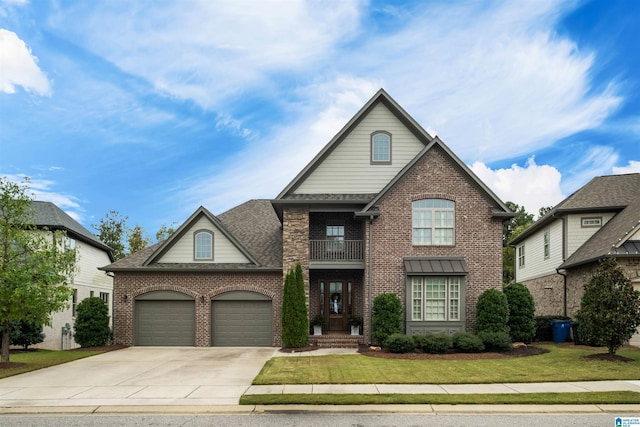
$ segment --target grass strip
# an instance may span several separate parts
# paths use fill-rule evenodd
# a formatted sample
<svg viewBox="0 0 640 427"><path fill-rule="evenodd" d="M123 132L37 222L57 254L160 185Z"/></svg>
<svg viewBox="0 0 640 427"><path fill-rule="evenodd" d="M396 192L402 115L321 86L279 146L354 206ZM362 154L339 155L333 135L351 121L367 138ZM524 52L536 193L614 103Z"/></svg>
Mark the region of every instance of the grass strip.
<svg viewBox="0 0 640 427"><path fill-rule="evenodd" d="M618 354L633 359L633 362L616 362L588 359L584 356L604 352L600 348L588 349L545 344L539 346L550 350L549 353L535 356L515 358L476 360L406 360L379 358L360 355L338 355L310 357L275 357L268 361L254 381L253 385L299 384L479 384L504 383L556 382L640 379L640 349L620 350Z"/></svg>
<svg viewBox="0 0 640 427"><path fill-rule="evenodd" d="M10 355L10 363L22 363L23 365L4 368L0 368L0 378L4 378L36 370L49 367L92 356L103 353L105 351L67 351L39 350L37 351L13 354Z"/></svg>
<svg viewBox="0 0 640 427"><path fill-rule="evenodd" d="M446 394L267 394L243 395L240 399L240 405L279 405L296 404L319 405L412 404L536 404L544 405L617 404L640 404L640 393L625 391L608 392L551 393L493 394L458 394L454 395Z"/></svg>

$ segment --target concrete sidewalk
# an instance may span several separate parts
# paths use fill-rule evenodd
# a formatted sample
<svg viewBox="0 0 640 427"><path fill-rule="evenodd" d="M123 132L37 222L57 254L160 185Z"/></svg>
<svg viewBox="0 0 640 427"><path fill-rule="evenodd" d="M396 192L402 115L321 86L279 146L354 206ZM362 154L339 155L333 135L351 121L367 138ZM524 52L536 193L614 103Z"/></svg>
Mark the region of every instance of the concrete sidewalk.
<svg viewBox="0 0 640 427"><path fill-rule="evenodd" d="M503 394L559 392L592 392L629 391L640 392L640 380L621 380L617 381L590 381L561 383L557 382L539 383L513 383L491 384L446 384L442 385L432 384L329 384L307 385L255 385L248 388L244 395L271 394Z"/></svg>

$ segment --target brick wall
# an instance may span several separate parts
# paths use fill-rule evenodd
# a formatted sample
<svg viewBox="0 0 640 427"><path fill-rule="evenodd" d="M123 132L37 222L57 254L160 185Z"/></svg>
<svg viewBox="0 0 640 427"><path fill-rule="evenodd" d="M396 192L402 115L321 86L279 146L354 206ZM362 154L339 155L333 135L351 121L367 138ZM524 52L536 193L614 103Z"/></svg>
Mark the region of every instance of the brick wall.
<svg viewBox="0 0 640 427"><path fill-rule="evenodd" d="M491 218L490 211L493 201L485 197L471 180L448 157L441 149L436 147L423 157L377 204L381 214L372 224L373 266L373 296L383 292L394 292L405 302L405 275L403 258L409 256L463 256L469 266L469 273L466 279L466 329L472 332L475 322L475 305L480 294L489 288L502 288L502 220ZM441 198L455 201L455 244L451 246L412 246L412 201L426 198ZM369 335L369 296L365 294L365 334ZM368 256L365 271L365 287L369 286ZM365 249L368 249L369 230L367 225L365 231Z"/></svg>
<svg viewBox="0 0 640 427"><path fill-rule="evenodd" d="M241 273L237 274L229 273L149 273L117 272L114 279L114 339L117 344L134 345L134 314L135 298L143 294L154 291L171 291L180 292L194 298L196 305L196 346L202 347L211 346L211 298L226 292L237 291L248 291L260 293L272 299L273 315L272 321L273 327L273 346L281 346L281 326L280 317L281 311L283 278L281 273ZM205 303L200 303L200 296L205 296Z"/></svg>

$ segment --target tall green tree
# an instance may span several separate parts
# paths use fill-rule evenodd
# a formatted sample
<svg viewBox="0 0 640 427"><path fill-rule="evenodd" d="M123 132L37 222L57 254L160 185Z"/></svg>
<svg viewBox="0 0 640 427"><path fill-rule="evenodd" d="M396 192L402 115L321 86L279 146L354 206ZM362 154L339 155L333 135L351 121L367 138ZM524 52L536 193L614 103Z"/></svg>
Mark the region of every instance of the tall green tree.
<svg viewBox="0 0 640 427"><path fill-rule="evenodd" d="M156 241L159 242L163 241L169 238L175 231L175 224L177 223L173 223L169 226L168 227L165 223L160 227L156 233Z"/></svg>
<svg viewBox="0 0 640 427"><path fill-rule="evenodd" d="M524 207L512 202L508 201L505 203L513 213L517 214L512 218L503 224L503 284L511 283L515 277L514 271L515 253L515 249L507 244L509 241L521 233L532 224L534 215L527 213Z"/></svg>
<svg viewBox="0 0 640 427"><path fill-rule="evenodd" d="M640 292L634 290L631 282L622 269L613 258L605 258L600 264L594 275L585 286L580 308L576 315L580 340L589 343L603 344L607 346L609 354L613 354L632 337L640 323Z"/></svg>
<svg viewBox="0 0 640 427"><path fill-rule="evenodd" d="M126 255L124 240L125 238L127 216L123 216L117 211L111 210L100 220L99 224L92 224L92 227L98 232L98 236L100 240L112 248L114 257L117 261Z"/></svg>
<svg viewBox="0 0 640 427"><path fill-rule="evenodd" d="M304 279L301 264L297 263L295 269L291 269L288 273L285 278L283 293L282 312L282 339L284 347L293 348L299 348L308 345L309 322L304 285Z"/></svg>
<svg viewBox="0 0 640 427"><path fill-rule="evenodd" d="M19 184L0 178L0 327L2 331L1 362L9 362L9 347L12 322L23 321L42 325L49 323L51 313L65 309L74 291L68 285L75 270L76 260L76 251L65 247L65 233L59 231L53 232L38 230L35 221L35 213L32 207L32 201L28 194L29 179Z"/></svg>
<svg viewBox="0 0 640 427"><path fill-rule="evenodd" d="M133 228L128 228L127 233L128 254L137 252L144 249L150 245L151 240L146 234L144 230L140 225L136 224Z"/></svg>

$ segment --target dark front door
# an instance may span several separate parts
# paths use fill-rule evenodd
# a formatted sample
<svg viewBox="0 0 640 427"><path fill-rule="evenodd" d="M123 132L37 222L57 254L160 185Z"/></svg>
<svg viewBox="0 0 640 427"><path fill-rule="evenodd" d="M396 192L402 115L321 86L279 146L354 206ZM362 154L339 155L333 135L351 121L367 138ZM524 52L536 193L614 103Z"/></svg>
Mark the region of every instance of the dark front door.
<svg viewBox="0 0 640 427"><path fill-rule="evenodd" d="M346 315L345 311L346 305L343 282L339 281L333 281L328 283L328 292L325 293L325 313L329 313L328 320L328 331L342 331L346 330Z"/></svg>

